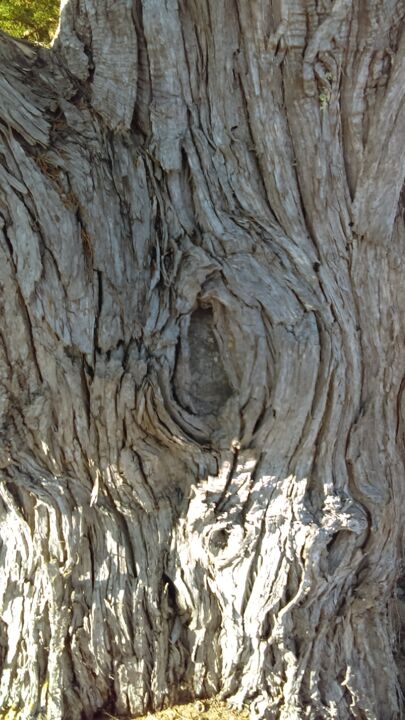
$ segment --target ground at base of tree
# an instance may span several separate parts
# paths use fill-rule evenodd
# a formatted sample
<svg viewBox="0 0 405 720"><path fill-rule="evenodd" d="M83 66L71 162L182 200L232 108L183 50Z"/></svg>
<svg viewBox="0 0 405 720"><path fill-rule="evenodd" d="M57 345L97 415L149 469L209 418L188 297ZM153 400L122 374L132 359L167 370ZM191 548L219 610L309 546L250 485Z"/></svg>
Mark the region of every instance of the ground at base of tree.
<svg viewBox="0 0 405 720"><path fill-rule="evenodd" d="M215 698L210 700L198 700L187 704L177 705L158 712L147 714L137 720L248 720L249 714L247 709L238 710L238 709L229 705L225 702ZM106 712L100 715L99 720L123 720L113 714Z"/></svg>
<svg viewBox="0 0 405 720"><path fill-rule="evenodd" d="M215 698L210 700L197 700L193 702L174 706L155 713L147 713L146 715L136 718L136 720L249 720L249 713L247 709L238 710L238 709L229 705L225 702ZM9 710L0 714L0 720L18 720L18 711ZM97 720L124 720L122 716L117 716L105 711L97 716ZM42 720L42 715L36 715L37 720ZM127 720L135 720L135 719L127 717Z"/></svg>

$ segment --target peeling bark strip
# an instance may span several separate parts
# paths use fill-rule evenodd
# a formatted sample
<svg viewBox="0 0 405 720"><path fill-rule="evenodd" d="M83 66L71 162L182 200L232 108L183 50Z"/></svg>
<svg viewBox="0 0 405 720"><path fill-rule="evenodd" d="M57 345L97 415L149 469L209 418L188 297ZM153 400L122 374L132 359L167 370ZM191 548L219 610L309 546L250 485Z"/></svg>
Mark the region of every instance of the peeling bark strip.
<svg viewBox="0 0 405 720"><path fill-rule="evenodd" d="M404 510L404 265L405 9L402 1L206 0L68 0L63 5L59 35L51 51L0 36L0 465L1 471L0 708L14 718L92 719L103 709L124 716L195 697L220 696L250 706L253 714L275 720L330 719L393 720L403 716L401 688L405 683L401 647L405 581L401 569Z"/></svg>

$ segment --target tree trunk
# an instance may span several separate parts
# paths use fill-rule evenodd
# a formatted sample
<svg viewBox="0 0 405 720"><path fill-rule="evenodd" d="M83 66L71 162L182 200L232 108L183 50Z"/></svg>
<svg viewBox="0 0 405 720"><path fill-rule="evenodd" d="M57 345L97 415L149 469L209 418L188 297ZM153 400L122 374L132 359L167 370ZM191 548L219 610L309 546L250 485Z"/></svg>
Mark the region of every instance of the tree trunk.
<svg viewBox="0 0 405 720"><path fill-rule="evenodd" d="M0 465L1 471L0 706L9 718L91 719L104 709L122 717L196 697L220 696L270 719L347 719L390 720L402 717L401 615L405 620L405 576L401 577L404 494L405 241L403 188L405 161L405 10L402 0L226 0L68 0L63 7L59 33L51 51L0 37Z"/></svg>

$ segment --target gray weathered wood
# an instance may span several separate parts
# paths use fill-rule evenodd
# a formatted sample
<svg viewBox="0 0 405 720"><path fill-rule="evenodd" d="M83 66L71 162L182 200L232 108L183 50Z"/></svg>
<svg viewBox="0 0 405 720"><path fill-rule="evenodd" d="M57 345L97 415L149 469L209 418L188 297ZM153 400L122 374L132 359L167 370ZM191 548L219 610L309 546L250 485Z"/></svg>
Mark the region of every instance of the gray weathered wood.
<svg viewBox="0 0 405 720"><path fill-rule="evenodd" d="M401 568L404 514L404 451L405 283L404 177L405 167L405 10L402 2L341 0L307 3L302 0L188 0L68 0L63 7L59 34L51 51L0 37L0 564L0 708L21 719L90 720L102 709L124 716L195 697L220 696L250 706L253 715L283 720L349 719L392 720L401 717L405 675L401 646L405 583Z"/></svg>

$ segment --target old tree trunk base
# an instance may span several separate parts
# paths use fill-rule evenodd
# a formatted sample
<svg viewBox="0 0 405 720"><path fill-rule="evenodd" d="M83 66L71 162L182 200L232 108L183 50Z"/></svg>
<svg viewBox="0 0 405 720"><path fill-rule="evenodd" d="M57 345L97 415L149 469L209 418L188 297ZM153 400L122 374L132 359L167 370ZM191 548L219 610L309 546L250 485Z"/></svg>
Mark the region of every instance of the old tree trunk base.
<svg viewBox="0 0 405 720"><path fill-rule="evenodd" d="M0 491L1 495L0 658L0 709L18 719L89 720L104 710L121 717L191 699L218 695L270 719L392 720L402 717L401 619L405 619L405 579L401 567L404 514L404 372L405 244L403 187L405 162L405 10L402 0L326 0L308 3L303 0L68 0L63 6L59 34L51 51L0 37Z"/></svg>

